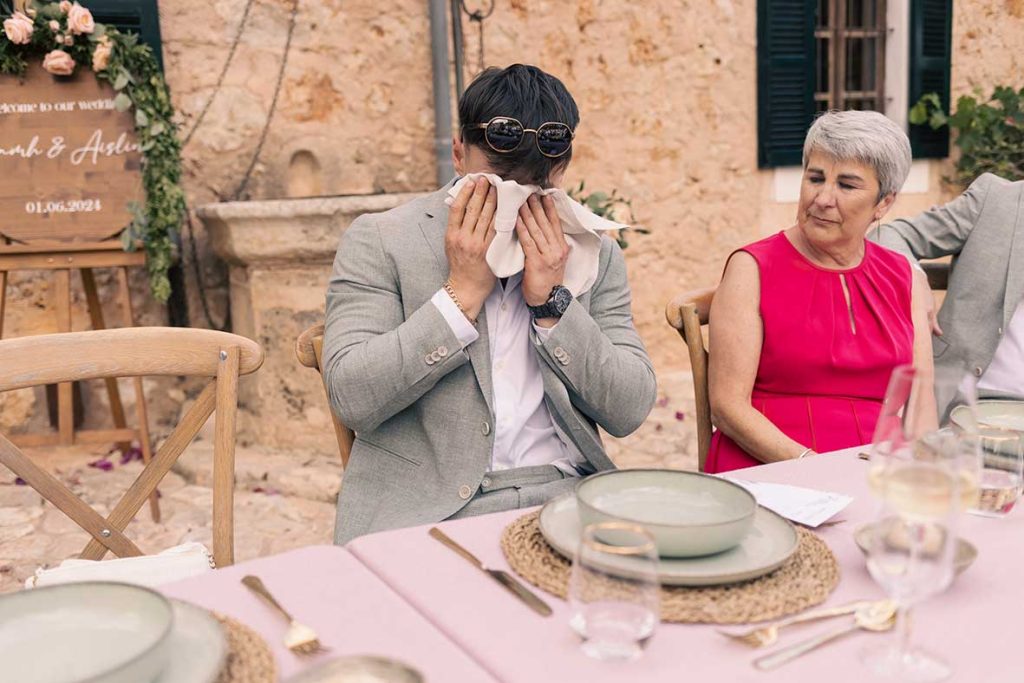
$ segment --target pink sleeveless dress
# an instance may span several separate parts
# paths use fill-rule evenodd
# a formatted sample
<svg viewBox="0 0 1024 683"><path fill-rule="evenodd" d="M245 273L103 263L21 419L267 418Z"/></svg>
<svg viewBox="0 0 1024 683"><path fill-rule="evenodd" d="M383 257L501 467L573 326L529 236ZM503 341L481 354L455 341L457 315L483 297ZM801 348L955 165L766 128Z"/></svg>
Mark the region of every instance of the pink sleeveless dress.
<svg viewBox="0 0 1024 683"><path fill-rule="evenodd" d="M763 343L752 395L752 405L792 439L820 453L870 443L892 370L898 365L912 363L914 334L911 313L911 270L906 257L866 241L864 258L858 266L845 270L828 270L811 263L782 232L742 248L757 261L760 272L760 313L763 323ZM713 434L706 464L707 472L722 472L762 464L719 430ZM843 293L843 278L850 294L849 308Z"/></svg>

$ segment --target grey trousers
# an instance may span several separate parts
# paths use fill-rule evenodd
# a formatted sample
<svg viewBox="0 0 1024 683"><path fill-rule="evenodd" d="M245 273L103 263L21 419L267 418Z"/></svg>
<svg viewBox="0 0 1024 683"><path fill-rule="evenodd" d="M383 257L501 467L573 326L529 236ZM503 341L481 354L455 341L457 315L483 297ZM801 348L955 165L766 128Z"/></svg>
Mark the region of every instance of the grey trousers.
<svg viewBox="0 0 1024 683"><path fill-rule="evenodd" d="M540 465L490 472L485 475L477 491L467 504L448 519L456 519L502 511L540 505L561 494L572 490L580 478L568 474L553 465Z"/></svg>

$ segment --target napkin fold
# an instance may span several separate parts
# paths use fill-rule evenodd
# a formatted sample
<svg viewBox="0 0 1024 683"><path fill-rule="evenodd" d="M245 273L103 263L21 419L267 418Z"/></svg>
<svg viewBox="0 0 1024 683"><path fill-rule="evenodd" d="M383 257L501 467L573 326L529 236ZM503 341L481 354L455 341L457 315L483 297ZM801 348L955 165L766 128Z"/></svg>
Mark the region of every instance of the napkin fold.
<svg viewBox="0 0 1024 683"><path fill-rule="evenodd" d="M623 229L627 226L601 217L567 195L564 190L556 188L543 189L536 185L522 185L514 181L501 179L498 175L489 173L463 175L449 190L445 203L450 206L465 184L472 179L485 178L497 189L497 205L495 219L496 234L486 254L486 261L497 278L506 278L523 271L525 263L525 255L514 229L519 209L532 194L547 195L553 199L567 242L571 248L566 264L564 285L575 297L587 292L597 279L602 231Z"/></svg>

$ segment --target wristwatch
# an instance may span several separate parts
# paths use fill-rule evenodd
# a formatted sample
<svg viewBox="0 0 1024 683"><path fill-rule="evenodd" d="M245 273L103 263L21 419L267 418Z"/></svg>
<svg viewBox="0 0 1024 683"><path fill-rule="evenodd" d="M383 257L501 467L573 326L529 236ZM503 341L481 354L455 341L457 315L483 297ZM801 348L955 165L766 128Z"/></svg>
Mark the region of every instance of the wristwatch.
<svg viewBox="0 0 1024 683"><path fill-rule="evenodd" d="M571 304L573 297L569 289L561 285L556 285L551 291L547 300L544 304L537 306L527 306L532 315L535 319L552 318L560 318Z"/></svg>

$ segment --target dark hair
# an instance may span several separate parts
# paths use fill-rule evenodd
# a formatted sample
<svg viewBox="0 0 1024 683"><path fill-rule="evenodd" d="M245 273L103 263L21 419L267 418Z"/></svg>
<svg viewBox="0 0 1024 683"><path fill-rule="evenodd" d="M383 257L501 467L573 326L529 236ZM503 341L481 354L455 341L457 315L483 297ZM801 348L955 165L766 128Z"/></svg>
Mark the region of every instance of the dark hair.
<svg viewBox="0 0 1024 683"><path fill-rule="evenodd" d="M579 111L574 99L560 80L536 67L522 64L515 64L503 69L491 66L475 78L459 99L458 110L462 142L477 146L486 154L490 165L495 172L504 179L547 187L552 173L567 166L572 157L572 149L559 158L549 158L539 153L531 132L516 151L509 153L499 153L490 148L484 137L484 130L466 127L487 122L494 117L505 116L517 119L527 128L535 129L544 122L559 122L567 124L574 132L579 123Z"/></svg>

